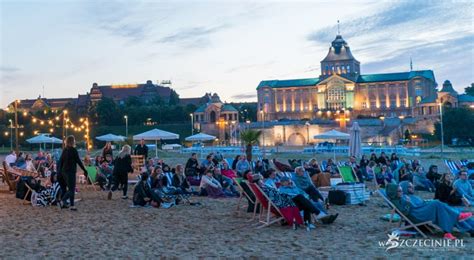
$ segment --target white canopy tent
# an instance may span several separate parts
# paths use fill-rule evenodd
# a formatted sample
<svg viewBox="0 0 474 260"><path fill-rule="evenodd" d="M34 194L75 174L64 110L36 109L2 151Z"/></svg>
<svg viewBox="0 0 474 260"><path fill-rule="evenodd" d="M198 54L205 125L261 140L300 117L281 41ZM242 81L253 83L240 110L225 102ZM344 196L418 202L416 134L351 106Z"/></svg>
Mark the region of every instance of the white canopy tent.
<svg viewBox="0 0 474 260"><path fill-rule="evenodd" d="M133 136L133 140L136 141L142 140L142 139L146 141L155 141L155 144L157 148L158 141L159 140L170 140L179 139L179 135L177 134L158 129L153 129L146 132L136 135ZM157 158L158 153L157 149L155 151L155 155Z"/></svg>
<svg viewBox="0 0 474 260"><path fill-rule="evenodd" d="M350 135L346 133L341 132L334 129L331 130L314 136L314 139L318 139L333 140L337 141L338 140L348 140L350 137ZM334 161L336 161L336 152L335 148L333 148L334 154Z"/></svg>
<svg viewBox="0 0 474 260"><path fill-rule="evenodd" d="M216 137L214 136L203 133L199 133L185 138L186 141L211 141L216 139Z"/></svg>
<svg viewBox="0 0 474 260"><path fill-rule="evenodd" d="M111 134L108 134L104 135L96 137L97 140L108 142L121 142L125 141L125 137L123 136Z"/></svg>

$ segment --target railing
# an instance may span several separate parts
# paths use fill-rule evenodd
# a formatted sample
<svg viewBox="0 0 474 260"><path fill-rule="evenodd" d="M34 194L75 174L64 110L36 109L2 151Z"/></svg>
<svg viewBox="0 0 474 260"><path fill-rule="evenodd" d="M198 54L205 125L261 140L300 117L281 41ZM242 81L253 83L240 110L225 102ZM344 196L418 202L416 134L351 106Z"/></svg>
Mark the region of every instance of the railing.
<svg viewBox="0 0 474 260"><path fill-rule="evenodd" d="M407 148L400 146L386 146L382 147L362 146L362 154L367 154L374 153L379 154L383 152L387 154L396 153L401 155L405 155L418 156L420 153L420 149L416 147L414 148ZM303 153L328 153L345 154L349 154L349 146L336 146L334 147L307 147L303 149Z"/></svg>
<svg viewBox="0 0 474 260"><path fill-rule="evenodd" d="M193 153L208 154L212 152L217 153L215 152L220 152L221 154L228 155L235 155L244 154L245 152L245 147L237 146L210 146L206 147L195 147L183 148L181 149L181 153ZM263 153L258 146L254 146L252 150L252 154L258 156L262 155ZM268 151L266 151L266 154L268 154Z"/></svg>

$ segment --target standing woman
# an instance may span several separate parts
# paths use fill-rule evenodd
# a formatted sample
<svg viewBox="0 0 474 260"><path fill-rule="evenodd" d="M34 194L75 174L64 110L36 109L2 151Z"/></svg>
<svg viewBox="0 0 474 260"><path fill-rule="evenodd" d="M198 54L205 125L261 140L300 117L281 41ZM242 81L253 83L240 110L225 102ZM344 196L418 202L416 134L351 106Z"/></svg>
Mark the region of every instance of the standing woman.
<svg viewBox="0 0 474 260"><path fill-rule="evenodd" d="M69 198L70 204L70 210L76 211L77 210L74 205L74 199L76 184L76 178L77 166L78 164L83 171L87 177L88 173L79 157L78 152L75 147L75 137L71 135L66 138L66 145L62 152L59 162L58 168L61 174L61 176L65 185L62 186L64 196L62 198L62 203L61 208L66 208L68 207L66 203Z"/></svg>
<svg viewBox="0 0 474 260"><path fill-rule="evenodd" d="M133 172L131 156L130 157L131 151L131 147L128 145L124 145L118 156L116 158L114 162L114 166L113 173L114 184L111 190L108 195L108 200L112 199L112 191L116 191L121 184L123 193L122 199L128 199L127 193L128 183L128 174Z"/></svg>
<svg viewBox="0 0 474 260"><path fill-rule="evenodd" d="M110 156L109 158L113 158L113 152L111 144L111 142L106 142L106 144L103 149L102 152L102 159L103 157L106 161L108 159L107 155L111 155ZM110 161L109 163L111 163Z"/></svg>

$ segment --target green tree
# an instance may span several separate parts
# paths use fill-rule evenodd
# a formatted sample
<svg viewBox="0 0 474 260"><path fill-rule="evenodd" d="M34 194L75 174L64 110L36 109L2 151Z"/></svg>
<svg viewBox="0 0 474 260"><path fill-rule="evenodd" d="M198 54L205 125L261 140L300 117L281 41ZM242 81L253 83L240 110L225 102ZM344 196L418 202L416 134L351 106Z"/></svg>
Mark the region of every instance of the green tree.
<svg viewBox="0 0 474 260"><path fill-rule="evenodd" d="M101 125L121 125L123 116L119 108L113 99L107 98L103 98L98 102L96 110L98 117L98 123Z"/></svg>
<svg viewBox="0 0 474 260"><path fill-rule="evenodd" d="M460 140L468 142L472 146L474 146L474 133L473 129L474 123L474 110L467 108L451 108L443 107L443 120L444 140L446 144L451 144L453 138L457 138ZM435 125L435 135L441 140L441 127L438 121Z"/></svg>
<svg viewBox="0 0 474 260"><path fill-rule="evenodd" d="M169 101L169 105L175 105L179 104L179 96L175 90L171 89Z"/></svg>
<svg viewBox="0 0 474 260"><path fill-rule="evenodd" d="M471 83L471 86L466 87L465 89L465 93L469 95L474 96L474 83Z"/></svg>
<svg viewBox="0 0 474 260"><path fill-rule="evenodd" d="M252 161L252 146L259 143L259 139L262 133L263 132L259 131L250 129L248 130L242 131L240 134L242 142L246 145L246 153L247 159L248 161Z"/></svg>

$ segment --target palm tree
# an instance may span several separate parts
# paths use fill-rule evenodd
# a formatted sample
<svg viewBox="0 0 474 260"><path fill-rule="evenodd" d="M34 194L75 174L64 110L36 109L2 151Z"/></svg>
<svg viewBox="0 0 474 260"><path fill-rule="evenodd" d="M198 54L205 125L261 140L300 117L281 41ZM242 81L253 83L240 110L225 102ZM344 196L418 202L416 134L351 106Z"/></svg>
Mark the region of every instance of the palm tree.
<svg viewBox="0 0 474 260"><path fill-rule="evenodd" d="M262 133L261 131L254 130L248 129L250 130L245 130L240 133L240 137L242 141L246 146L246 156L248 161L252 161L252 149L253 145L258 144L259 142L260 137Z"/></svg>

